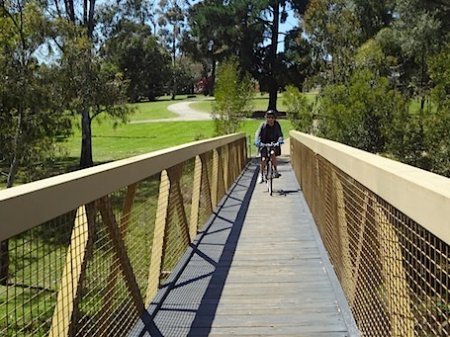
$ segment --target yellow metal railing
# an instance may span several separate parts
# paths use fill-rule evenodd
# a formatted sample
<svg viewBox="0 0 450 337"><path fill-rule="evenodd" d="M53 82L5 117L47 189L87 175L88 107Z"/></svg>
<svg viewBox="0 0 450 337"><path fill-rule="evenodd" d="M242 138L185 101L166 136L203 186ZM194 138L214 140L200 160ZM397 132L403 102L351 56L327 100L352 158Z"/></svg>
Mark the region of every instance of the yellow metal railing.
<svg viewBox="0 0 450 337"><path fill-rule="evenodd" d="M150 303L161 285L170 274L189 244L195 237L200 226L205 223L215 207L247 163L246 140L242 133L184 145L78 171L6 190L0 192L0 241L3 247L0 258L2 271L0 282L0 336L126 336L145 314L145 309Z"/></svg>
<svg viewBox="0 0 450 337"><path fill-rule="evenodd" d="M360 332L363 336L396 337L425 336L450 336L450 179L340 144L297 132L291 132L291 158L293 166L338 277L351 307Z"/></svg>

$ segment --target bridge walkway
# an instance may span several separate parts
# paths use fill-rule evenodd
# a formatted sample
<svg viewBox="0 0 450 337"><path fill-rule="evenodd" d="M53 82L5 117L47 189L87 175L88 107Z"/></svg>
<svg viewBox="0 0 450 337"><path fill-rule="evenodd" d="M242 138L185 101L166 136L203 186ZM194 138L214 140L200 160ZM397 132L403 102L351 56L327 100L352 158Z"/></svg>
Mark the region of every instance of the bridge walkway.
<svg viewBox="0 0 450 337"><path fill-rule="evenodd" d="M302 192L297 182L288 157L282 157L278 168L283 177L274 181L274 194L270 198L264 184L256 184L258 166L256 160L250 163L221 202L215 213L186 253L182 261L158 294L148 310L153 319L158 331L152 330L152 336L210 336L214 337L237 336L283 336L334 337L357 336L356 328L339 284L330 264ZM151 336L140 328L136 335Z"/></svg>

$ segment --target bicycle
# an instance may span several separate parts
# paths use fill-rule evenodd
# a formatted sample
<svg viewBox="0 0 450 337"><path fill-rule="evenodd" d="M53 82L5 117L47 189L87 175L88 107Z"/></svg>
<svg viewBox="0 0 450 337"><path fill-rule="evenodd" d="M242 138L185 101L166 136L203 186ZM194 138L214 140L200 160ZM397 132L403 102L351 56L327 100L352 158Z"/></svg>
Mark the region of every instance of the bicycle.
<svg viewBox="0 0 450 337"><path fill-rule="evenodd" d="M264 147L267 149L267 152L264 178L266 183L268 192L271 197L273 193L273 181L274 173L272 160L272 156L275 152L275 147L280 146L280 142L272 142L270 143L261 143L260 146L261 148Z"/></svg>

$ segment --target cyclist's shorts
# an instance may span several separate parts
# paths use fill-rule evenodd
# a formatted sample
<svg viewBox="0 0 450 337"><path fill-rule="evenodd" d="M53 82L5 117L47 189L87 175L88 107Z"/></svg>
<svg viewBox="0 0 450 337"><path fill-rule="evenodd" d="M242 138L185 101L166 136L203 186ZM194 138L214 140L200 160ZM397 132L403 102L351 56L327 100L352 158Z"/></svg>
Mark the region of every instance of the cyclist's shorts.
<svg viewBox="0 0 450 337"><path fill-rule="evenodd" d="M260 152L261 158L269 156L267 154L267 149L266 147L262 147L260 150ZM275 155L278 156L281 154L281 148L279 146L275 146L277 147L274 147Z"/></svg>

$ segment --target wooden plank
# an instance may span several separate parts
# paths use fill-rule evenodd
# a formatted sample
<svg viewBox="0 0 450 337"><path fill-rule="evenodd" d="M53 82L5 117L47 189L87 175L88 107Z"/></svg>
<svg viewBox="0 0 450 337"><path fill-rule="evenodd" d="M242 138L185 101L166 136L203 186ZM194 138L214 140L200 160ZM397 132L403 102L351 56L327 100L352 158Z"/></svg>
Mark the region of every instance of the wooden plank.
<svg viewBox="0 0 450 337"><path fill-rule="evenodd" d="M148 284L146 294L146 299L145 303L148 305L155 295L158 289L162 262L162 255L164 242L164 238L167 227L167 223L169 211L170 181L166 170L161 172L160 185L158 199L158 204L156 214L155 225L151 250L151 258L148 275Z"/></svg>
<svg viewBox="0 0 450 337"><path fill-rule="evenodd" d="M145 310L144 304L136 278L129 258L127 252L123 238L113 212L110 197L106 196L98 200L98 207L104 222L108 230L108 233L111 240L115 256L119 263L119 267L122 272L126 286L130 294L131 301L133 302L138 318Z"/></svg>
<svg viewBox="0 0 450 337"><path fill-rule="evenodd" d="M118 278L119 269L113 261L110 266L109 275L107 281L107 287L105 287L103 295L103 300L102 313L99 315L106 321L111 320L113 313L113 305L115 297L116 289L116 285ZM135 193L136 195L137 184L133 184L128 186L126 195L124 199L122 214L120 222L120 233L124 241L125 239L128 228L132 207L134 203ZM99 337L107 336L109 332L108 333L108 328L111 324L102 324L98 333Z"/></svg>
<svg viewBox="0 0 450 337"><path fill-rule="evenodd" d="M57 297L57 300L52 319L52 323L49 335L51 337L63 337L75 335L76 315L78 308L78 304L83 280L85 276L88 257L89 253L92 248L92 230L94 213L93 204L79 207L76 214L74 226L72 230L71 241L66 256L66 260Z"/></svg>
<svg viewBox="0 0 450 337"><path fill-rule="evenodd" d="M244 173L229 192L229 196L220 207L210 226L194 240L197 246L192 257L180 275L154 315L155 323L165 336L318 336L349 336L341 305L335 294L335 286L331 285L330 268L325 267L323 252L318 246L317 236L311 228L314 224L300 190L292 187L295 178L289 163L280 161L279 169L283 176L274 182L275 191L291 191L276 194L272 197L268 196L263 185L254 185L256 164Z"/></svg>
<svg viewBox="0 0 450 337"><path fill-rule="evenodd" d="M199 225L200 196L201 194L202 181L203 171L203 165L200 156L196 156L195 161L194 178L191 207L191 214L190 219L189 232L190 240L193 241L197 233L197 229Z"/></svg>

